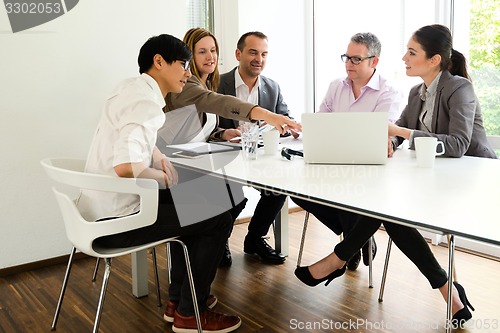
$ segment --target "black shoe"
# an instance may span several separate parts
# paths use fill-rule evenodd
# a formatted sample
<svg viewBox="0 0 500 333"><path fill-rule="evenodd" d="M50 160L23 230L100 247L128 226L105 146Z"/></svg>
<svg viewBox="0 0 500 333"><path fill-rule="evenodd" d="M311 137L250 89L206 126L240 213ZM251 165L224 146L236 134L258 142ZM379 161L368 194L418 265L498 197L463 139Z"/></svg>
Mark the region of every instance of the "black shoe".
<svg viewBox="0 0 500 333"><path fill-rule="evenodd" d="M232 258L228 242L226 242L224 253L219 264L219 267L227 267L231 266L232 262Z"/></svg>
<svg viewBox="0 0 500 333"><path fill-rule="evenodd" d="M297 267L294 273L299 280L305 284L312 287L315 286L324 281L326 281L325 286L326 286L334 279L344 274L346 270L346 264L343 267L331 273L323 278L319 279L313 278L309 270L308 266Z"/></svg>
<svg viewBox="0 0 500 333"><path fill-rule="evenodd" d="M452 327L456 329L457 328L463 328L466 321L470 320L472 317L472 315L468 308L469 306L472 311L475 311L474 307L471 305L466 296L464 288L457 282L453 282L458 292L460 300L465 307L455 313L452 318Z"/></svg>
<svg viewBox="0 0 500 333"><path fill-rule="evenodd" d="M245 207L248 200L247 198L244 198L242 201L231 209L230 208L229 212L231 215L233 222L235 221L241 212Z"/></svg>
<svg viewBox="0 0 500 333"><path fill-rule="evenodd" d="M246 237L244 243L244 252L248 254L254 255L255 254L259 256L262 261L267 263L274 264L283 264L286 259L284 255L280 253L278 253L268 244L264 238L250 238Z"/></svg>
<svg viewBox="0 0 500 333"><path fill-rule="evenodd" d="M360 263L361 259L361 251L359 251L351 257L347 262L346 265L348 270L354 271L357 269Z"/></svg>
<svg viewBox="0 0 500 333"><path fill-rule="evenodd" d="M363 245L362 250L363 262L365 266L368 266L369 264L369 247L370 241L368 241ZM375 240L375 239L372 235L371 239L372 249L372 261L375 257L377 252L377 246Z"/></svg>

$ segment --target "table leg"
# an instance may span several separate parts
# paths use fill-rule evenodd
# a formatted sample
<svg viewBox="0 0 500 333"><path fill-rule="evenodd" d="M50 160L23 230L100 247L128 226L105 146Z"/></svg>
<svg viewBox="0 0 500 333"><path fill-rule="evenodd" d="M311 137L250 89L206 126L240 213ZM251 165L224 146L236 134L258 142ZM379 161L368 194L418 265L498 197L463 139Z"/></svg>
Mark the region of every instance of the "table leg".
<svg viewBox="0 0 500 333"><path fill-rule="evenodd" d="M448 274L448 287L447 308L446 325L445 325L447 333L451 333L451 322L452 316L451 316L453 281L453 274L454 250L455 246L454 235L449 235L449 251Z"/></svg>
<svg viewBox="0 0 500 333"><path fill-rule="evenodd" d="M276 251L283 254L283 255L288 256L289 252L289 248L288 213L288 197L284 203L282 208L275 221L274 235L275 237L275 247Z"/></svg>
<svg viewBox="0 0 500 333"><path fill-rule="evenodd" d="M148 278L147 255L147 250L142 250L131 254L132 278L132 292L134 296L138 298L148 295Z"/></svg>

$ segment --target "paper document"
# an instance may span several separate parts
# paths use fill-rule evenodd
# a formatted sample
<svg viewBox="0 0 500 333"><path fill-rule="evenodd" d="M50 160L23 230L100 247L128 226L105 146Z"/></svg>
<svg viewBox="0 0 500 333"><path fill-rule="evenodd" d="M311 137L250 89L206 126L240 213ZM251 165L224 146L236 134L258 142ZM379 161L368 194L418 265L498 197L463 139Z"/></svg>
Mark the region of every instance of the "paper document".
<svg viewBox="0 0 500 333"><path fill-rule="evenodd" d="M223 145L215 143L199 142L194 142L190 143L173 145L167 145L166 147L172 150L178 150L184 152L188 152L198 154L207 154L219 152L230 151L234 150L235 148L227 145Z"/></svg>

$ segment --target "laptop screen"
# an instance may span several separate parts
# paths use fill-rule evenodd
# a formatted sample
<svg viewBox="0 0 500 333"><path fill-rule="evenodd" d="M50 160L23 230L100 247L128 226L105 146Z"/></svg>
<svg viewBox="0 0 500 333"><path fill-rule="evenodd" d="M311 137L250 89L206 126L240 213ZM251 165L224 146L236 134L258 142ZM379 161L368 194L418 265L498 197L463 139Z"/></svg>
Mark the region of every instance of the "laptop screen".
<svg viewBox="0 0 500 333"><path fill-rule="evenodd" d="M331 113L308 113L302 114L303 140L304 159L306 163L335 164L385 164L387 160L388 134L388 116L386 112L335 112Z"/></svg>

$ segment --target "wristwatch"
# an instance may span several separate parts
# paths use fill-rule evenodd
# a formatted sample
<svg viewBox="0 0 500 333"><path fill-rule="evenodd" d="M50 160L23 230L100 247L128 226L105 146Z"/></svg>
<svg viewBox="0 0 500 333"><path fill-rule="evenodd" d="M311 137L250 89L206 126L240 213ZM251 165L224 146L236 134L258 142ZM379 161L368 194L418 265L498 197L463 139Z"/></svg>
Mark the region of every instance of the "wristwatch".
<svg viewBox="0 0 500 333"><path fill-rule="evenodd" d="M218 132L217 132L214 134L214 138L218 140L222 139L222 135L224 131L220 131Z"/></svg>

